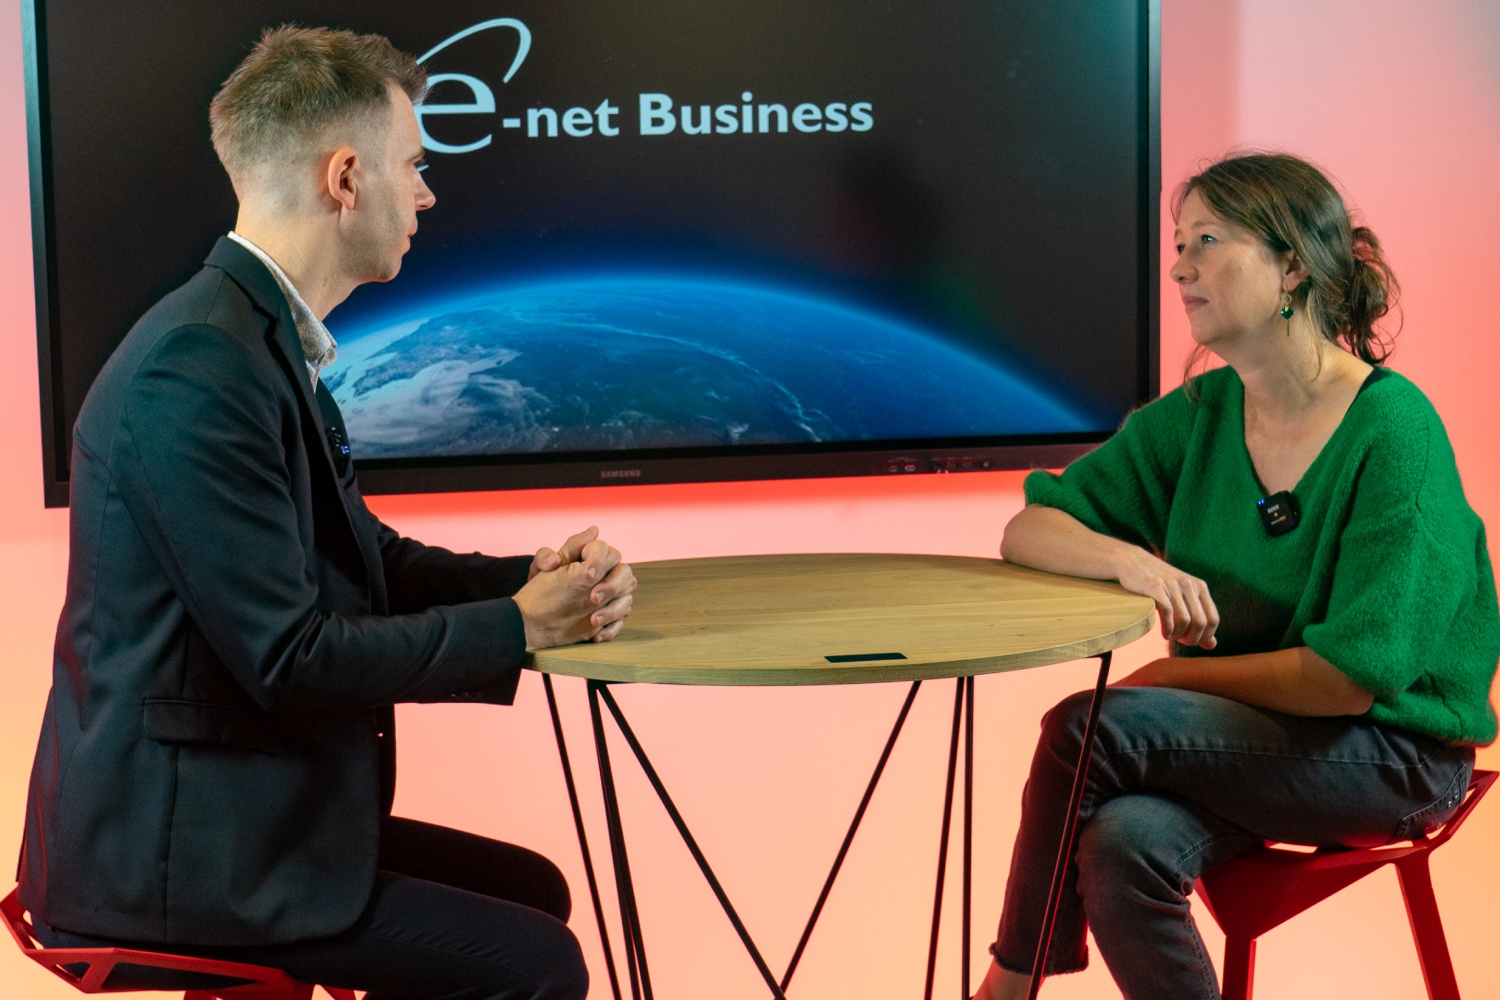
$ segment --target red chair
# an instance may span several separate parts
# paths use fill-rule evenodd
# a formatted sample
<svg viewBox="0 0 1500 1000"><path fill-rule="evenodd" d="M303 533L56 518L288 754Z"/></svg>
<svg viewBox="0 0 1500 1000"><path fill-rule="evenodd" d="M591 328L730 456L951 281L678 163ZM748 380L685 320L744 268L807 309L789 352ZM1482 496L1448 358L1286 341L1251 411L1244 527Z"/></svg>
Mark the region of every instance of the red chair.
<svg viewBox="0 0 1500 1000"><path fill-rule="evenodd" d="M15 889L0 904L6 925L24 954L86 994L148 990L184 990L184 1000L310 1000L315 985L296 981L281 970L235 962L120 948L44 948L39 942L19 900ZM353 990L321 986L333 1000L357 1000Z"/></svg>
<svg viewBox="0 0 1500 1000"><path fill-rule="evenodd" d="M1497 777L1497 772L1475 770L1460 808L1441 829L1403 844L1373 848L1322 848L1310 853L1269 846L1210 870L1197 882L1198 894L1227 936L1222 989L1224 1000L1251 1000L1256 938L1292 917L1388 863L1396 866L1430 1000L1461 1000L1431 883L1428 860L1430 853L1450 839Z"/></svg>

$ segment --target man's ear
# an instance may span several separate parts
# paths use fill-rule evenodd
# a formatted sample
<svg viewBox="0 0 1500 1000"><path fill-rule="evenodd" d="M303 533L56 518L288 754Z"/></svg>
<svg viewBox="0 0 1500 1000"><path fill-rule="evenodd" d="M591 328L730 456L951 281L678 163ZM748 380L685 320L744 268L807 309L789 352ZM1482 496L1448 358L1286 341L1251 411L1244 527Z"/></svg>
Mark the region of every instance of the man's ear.
<svg viewBox="0 0 1500 1000"><path fill-rule="evenodd" d="M357 199L357 186L354 175L355 170L359 163L358 154L352 147L345 146L339 148L329 155L325 162L324 187L324 194L342 206L343 210L353 210Z"/></svg>

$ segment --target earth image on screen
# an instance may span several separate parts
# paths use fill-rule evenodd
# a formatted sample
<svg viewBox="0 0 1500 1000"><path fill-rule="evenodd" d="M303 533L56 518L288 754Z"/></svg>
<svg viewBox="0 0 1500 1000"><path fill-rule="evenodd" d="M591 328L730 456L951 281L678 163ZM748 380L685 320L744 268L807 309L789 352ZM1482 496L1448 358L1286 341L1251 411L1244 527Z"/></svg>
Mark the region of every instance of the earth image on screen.
<svg viewBox="0 0 1500 1000"><path fill-rule="evenodd" d="M425 316L362 330L336 330L339 357L323 376L343 411L356 458L384 459L1052 433L1089 429L1086 419L1019 375L899 320L805 295L743 284L676 278L603 278L500 287L431 308Z"/></svg>

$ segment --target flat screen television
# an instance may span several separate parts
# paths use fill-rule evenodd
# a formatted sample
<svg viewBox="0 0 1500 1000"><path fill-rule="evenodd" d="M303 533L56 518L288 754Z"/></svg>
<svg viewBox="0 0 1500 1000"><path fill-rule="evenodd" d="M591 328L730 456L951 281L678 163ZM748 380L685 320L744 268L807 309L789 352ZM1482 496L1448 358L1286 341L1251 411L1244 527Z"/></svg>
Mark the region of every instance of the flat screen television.
<svg viewBox="0 0 1500 1000"><path fill-rule="evenodd" d="M426 178L437 196L395 281L362 287L328 318L340 357L323 375L345 413L364 490L406 492L956 471L1059 464L1105 438L1157 388L1159 8L1156 0L620 0L452 0L423 6L406 0L27 0L24 17L47 504L66 504L71 426L93 377L137 316L191 274L235 218L234 194L209 145L206 105L264 27L290 22L380 33L427 63L433 88L420 116L429 155Z"/></svg>

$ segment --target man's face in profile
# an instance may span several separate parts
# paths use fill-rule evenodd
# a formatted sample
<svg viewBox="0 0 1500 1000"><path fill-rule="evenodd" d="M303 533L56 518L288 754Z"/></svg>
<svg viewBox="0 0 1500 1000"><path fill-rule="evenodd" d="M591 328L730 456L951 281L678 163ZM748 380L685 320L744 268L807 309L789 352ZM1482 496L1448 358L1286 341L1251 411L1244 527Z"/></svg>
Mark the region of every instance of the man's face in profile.
<svg viewBox="0 0 1500 1000"><path fill-rule="evenodd" d="M418 227L416 213L432 206L436 200L419 171L424 155L419 127L411 100L398 88L391 85L389 115L384 127L364 126L366 134L355 138L359 159L352 178L356 186L356 202L345 235L352 275L362 281L388 281L399 273L402 257Z"/></svg>

